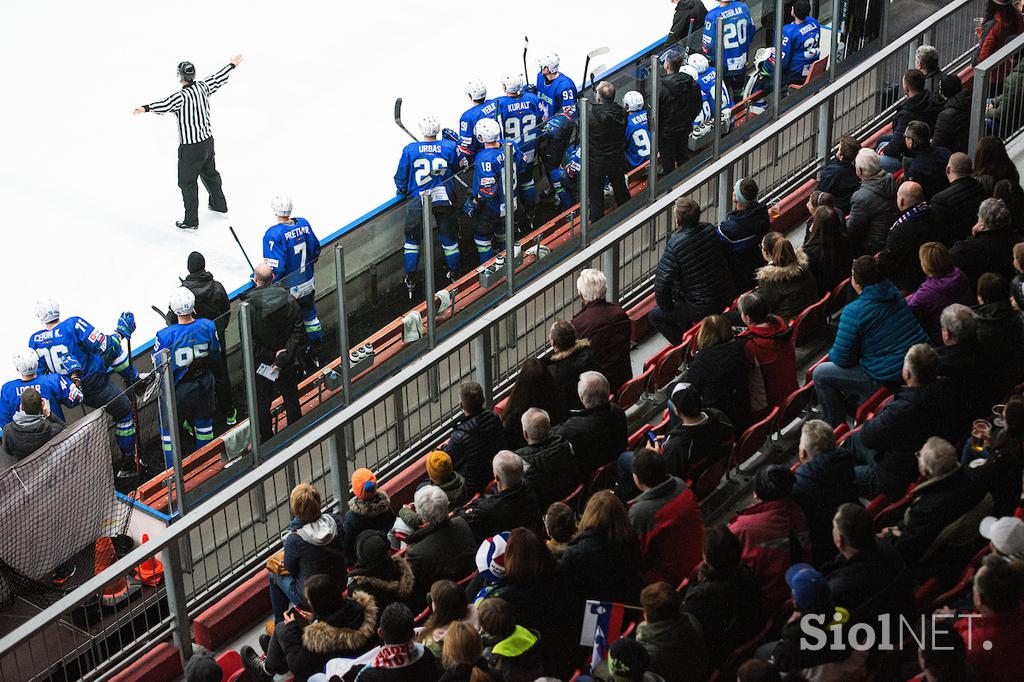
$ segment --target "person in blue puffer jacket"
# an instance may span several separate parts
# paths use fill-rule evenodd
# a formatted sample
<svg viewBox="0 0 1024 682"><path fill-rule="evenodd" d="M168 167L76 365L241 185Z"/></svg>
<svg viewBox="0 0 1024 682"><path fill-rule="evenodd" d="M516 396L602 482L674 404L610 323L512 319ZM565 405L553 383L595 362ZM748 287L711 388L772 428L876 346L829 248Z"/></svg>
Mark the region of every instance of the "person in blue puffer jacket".
<svg viewBox="0 0 1024 682"><path fill-rule="evenodd" d="M861 256L853 261L851 285L860 296L845 308L841 316L837 336L828 356L829 360L814 368L813 379L817 397L822 406L824 419L835 428L846 421L846 396L855 396L860 400L870 395L887 382L900 381L905 354L913 344L928 342L928 338L898 289L884 277L876 260L870 256Z"/></svg>

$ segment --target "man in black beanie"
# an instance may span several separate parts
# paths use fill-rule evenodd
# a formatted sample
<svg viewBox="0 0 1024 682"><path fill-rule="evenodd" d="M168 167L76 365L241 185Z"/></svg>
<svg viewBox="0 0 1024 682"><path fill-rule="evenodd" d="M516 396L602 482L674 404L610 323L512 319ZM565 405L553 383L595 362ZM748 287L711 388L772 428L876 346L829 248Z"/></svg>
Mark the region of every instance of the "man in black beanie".
<svg viewBox="0 0 1024 682"><path fill-rule="evenodd" d="M223 678L223 671L209 652L203 651L197 651L189 660L185 666L184 671L185 682L222 682Z"/></svg>
<svg viewBox="0 0 1024 682"><path fill-rule="evenodd" d="M216 409L216 418L223 421L228 427L237 424L237 413L233 405L231 384L227 368L227 349L225 333L230 320L230 303L224 286L213 278L212 274L207 271L204 255L197 251L192 251L187 258L188 276L180 280L182 286L190 290L195 296L195 317L214 321L221 349L220 360L211 365L215 381ZM177 324L177 316L169 310L166 316L168 325Z"/></svg>

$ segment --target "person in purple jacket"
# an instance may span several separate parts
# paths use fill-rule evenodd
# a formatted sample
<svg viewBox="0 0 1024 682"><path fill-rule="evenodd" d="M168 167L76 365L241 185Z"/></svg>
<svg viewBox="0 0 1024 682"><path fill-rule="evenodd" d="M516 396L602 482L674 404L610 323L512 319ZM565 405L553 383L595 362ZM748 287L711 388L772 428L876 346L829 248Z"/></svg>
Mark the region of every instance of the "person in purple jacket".
<svg viewBox="0 0 1024 682"><path fill-rule="evenodd" d="M941 344L940 315L947 306L956 303L970 305L974 303L974 294L967 276L954 265L949 250L945 245L935 241L923 243L919 249L919 257L922 270L926 276L926 280L907 299L908 305L933 343Z"/></svg>

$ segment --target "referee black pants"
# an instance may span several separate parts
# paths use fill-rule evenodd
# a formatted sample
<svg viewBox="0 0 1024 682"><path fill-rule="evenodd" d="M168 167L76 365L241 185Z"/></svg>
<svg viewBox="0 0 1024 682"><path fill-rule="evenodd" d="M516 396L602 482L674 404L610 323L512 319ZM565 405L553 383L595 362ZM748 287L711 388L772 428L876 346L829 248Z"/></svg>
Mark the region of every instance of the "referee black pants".
<svg viewBox="0 0 1024 682"><path fill-rule="evenodd" d="M209 195L209 205L214 210L223 212L227 210L226 200L223 193L221 177L215 166L214 138L210 137L199 143L179 145L178 166L178 185L181 190L185 210L184 223L188 225L198 225L198 189L197 180L201 179Z"/></svg>

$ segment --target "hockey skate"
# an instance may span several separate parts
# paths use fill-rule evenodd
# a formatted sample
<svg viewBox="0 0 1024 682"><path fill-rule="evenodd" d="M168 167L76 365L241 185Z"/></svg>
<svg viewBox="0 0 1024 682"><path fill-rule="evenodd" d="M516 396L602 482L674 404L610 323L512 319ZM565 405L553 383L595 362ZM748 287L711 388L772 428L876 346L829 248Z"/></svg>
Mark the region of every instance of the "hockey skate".
<svg viewBox="0 0 1024 682"><path fill-rule="evenodd" d="M198 224L192 225L187 224L183 221L178 221L175 223L177 228L184 230L198 230Z"/></svg>
<svg viewBox="0 0 1024 682"><path fill-rule="evenodd" d="M407 273L404 279L404 283L407 289L409 299L412 300L416 285L415 276L411 273Z"/></svg>

